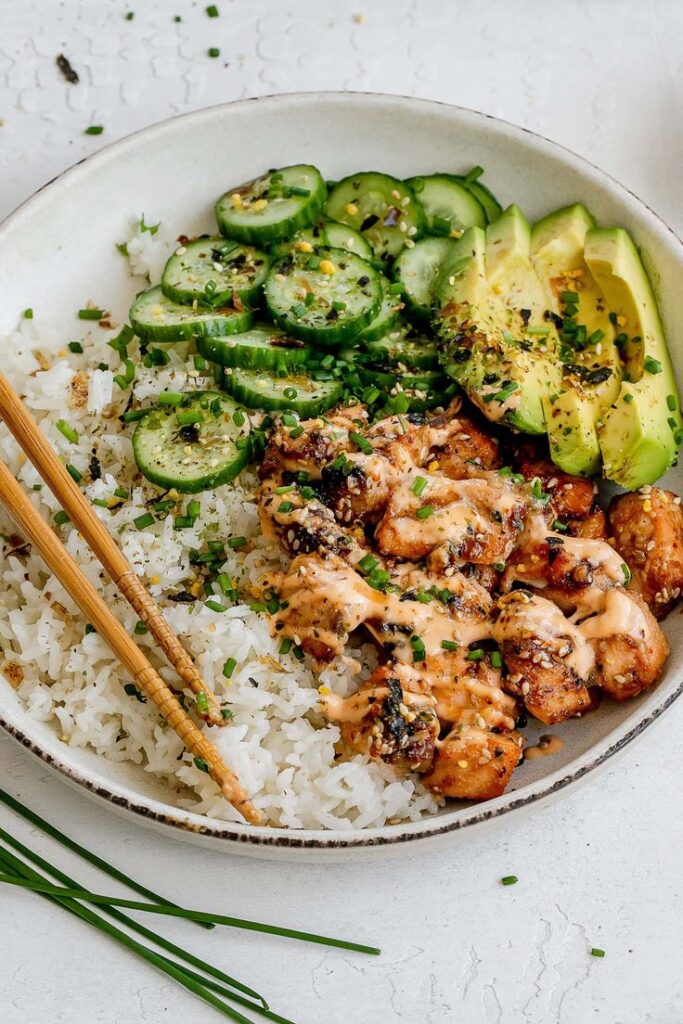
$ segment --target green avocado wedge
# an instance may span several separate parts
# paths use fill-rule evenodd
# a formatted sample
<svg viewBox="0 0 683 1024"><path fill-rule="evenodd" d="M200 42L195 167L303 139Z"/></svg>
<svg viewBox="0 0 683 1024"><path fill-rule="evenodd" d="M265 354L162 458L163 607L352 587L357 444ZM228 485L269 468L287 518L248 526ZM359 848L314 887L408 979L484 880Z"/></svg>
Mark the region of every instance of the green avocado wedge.
<svg viewBox="0 0 683 1024"><path fill-rule="evenodd" d="M588 269L584 257L586 234L596 226L592 216L581 203L554 211L534 225L531 234L531 261L539 277L554 294L565 319L561 333L564 376L559 394L544 396L543 405L551 455L555 464L565 472L575 475L591 476L600 473L602 459L597 434L597 424L601 415L617 397L622 379L622 367L618 348L615 343L615 328L610 319L604 294Z"/></svg>
<svg viewBox="0 0 683 1024"><path fill-rule="evenodd" d="M456 243L446 261L436 289L437 310L436 327L440 360L447 374L456 380L489 420L502 422L516 430L532 434L545 434L543 397L559 392L562 378L559 339L552 315L557 315L555 300L536 273L530 261L530 225L518 207L512 206L485 231L477 226L468 229Z"/></svg>
<svg viewBox="0 0 683 1024"><path fill-rule="evenodd" d="M598 426L598 438L602 455L604 476L630 490L655 482L670 466L675 459L683 434L678 391L662 325L651 285L637 250L628 232L621 228L590 229L586 236L585 260L598 285L602 289L623 341L621 349L625 363L625 373L618 397L603 416Z"/></svg>

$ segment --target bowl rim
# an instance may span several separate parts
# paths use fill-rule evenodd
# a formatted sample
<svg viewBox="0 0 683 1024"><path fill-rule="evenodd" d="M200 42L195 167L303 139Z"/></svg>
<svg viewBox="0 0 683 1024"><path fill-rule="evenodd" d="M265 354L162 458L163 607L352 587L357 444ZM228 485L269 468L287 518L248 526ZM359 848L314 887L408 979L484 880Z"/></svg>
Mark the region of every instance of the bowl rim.
<svg viewBox="0 0 683 1024"><path fill-rule="evenodd" d="M623 749L655 721L683 692L683 672L674 689L661 697L646 715L627 721L573 760L568 769L560 769L525 787L518 797L513 792L482 804L471 804L463 816L462 808L410 822L359 830L282 829L229 822L178 808L154 798L141 795L91 769L83 769L54 754L32 739L9 713L0 708L0 727L68 782L148 822L171 826L179 837L193 834L223 841L228 851L238 844L247 852L257 847L308 850L368 849L432 839L488 822L519 809L538 804L579 781ZM574 163L584 176L620 195L644 213L652 229L667 246L681 249L679 257L683 263L683 240L656 212L619 180L569 148L527 128L483 112L442 101L380 92L327 90L318 92L300 91L255 96L217 104L155 122L117 140L84 157L42 185L0 223L0 242L8 227L14 228L26 214L51 199L53 186L76 183L80 176L124 154L141 137L158 137L177 129L178 123L209 121L225 111L257 104L277 106L286 104L320 102L330 104L359 101L369 106L391 103L416 110L441 109L477 124L492 122L500 134L528 141L534 148L566 163Z"/></svg>

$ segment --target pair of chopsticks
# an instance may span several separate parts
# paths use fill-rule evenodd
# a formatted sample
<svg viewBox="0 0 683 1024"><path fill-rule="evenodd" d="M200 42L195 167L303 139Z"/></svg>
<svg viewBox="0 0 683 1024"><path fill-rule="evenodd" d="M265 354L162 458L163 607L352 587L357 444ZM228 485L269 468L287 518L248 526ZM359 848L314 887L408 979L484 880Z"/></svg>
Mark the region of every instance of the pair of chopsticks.
<svg viewBox="0 0 683 1024"><path fill-rule="evenodd" d="M77 565L59 539L34 507L5 464L0 460L0 499L26 539L33 544L46 564L100 635L105 639L140 689L155 706L192 754L206 763L210 774L228 801L251 823L258 824L260 816L236 777L224 763L216 748L189 718L172 692ZM196 694L203 693L208 701L207 719L216 726L225 724L214 694L207 690L192 660L117 545L86 500L5 376L0 372L0 417L122 594L145 624L180 677Z"/></svg>

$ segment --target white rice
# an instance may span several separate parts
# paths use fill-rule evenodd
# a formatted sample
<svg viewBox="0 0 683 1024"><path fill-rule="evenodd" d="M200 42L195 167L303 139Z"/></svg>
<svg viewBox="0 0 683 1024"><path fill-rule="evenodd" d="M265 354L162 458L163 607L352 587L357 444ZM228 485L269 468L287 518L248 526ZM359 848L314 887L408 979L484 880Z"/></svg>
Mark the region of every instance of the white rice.
<svg viewBox="0 0 683 1024"><path fill-rule="evenodd" d="M283 565L283 555L261 537L254 498L255 476L245 471L237 481L199 496L203 510L196 528L174 531L172 516L140 532L132 521L147 511L145 502L160 493L137 474L128 429L122 430L118 417L129 398L113 381L119 359L106 344L119 331L82 322L84 354L71 354L60 329L39 320L23 320L15 332L0 341L3 367L58 452L89 481L88 467L95 444L103 475L83 488L88 499L110 499L116 487L130 490L130 498L114 511L95 508L193 656L207 686L232 708L234 719L228 727L207 731L225 759L241 779L268 823L278 827L343 829L384 825L388 821L415 819L436 809L436 800L413 779L400 779L388 768L359 755L344 761L336 760L337 726L325 722L316 709L320 683L345 696L374 665L375 651L366 644L329 667L319 679L292 655L280 656L266 617L241 604L217 614L199 600L190 605L170 602L165 595L193 576L188 555L206 541L206 524L216 524L208 539L242 535L252 540L248 551L229 551L225 572L239 581L242 595L270 569ZM16 692L33 718L54 724L64 744L90 748L113 761L133 761L168 782L171 801L213 817L236 821L240 818L150 705L124 693L127 677L106 644L93 632L87 633L81 613L31 549L27 555L6 557L0 575L0 670L17 661L24 674ZM57 528L69 551L131 633L137 616L100 572L82 538L68 525ZM138 403L166 389L181 390L193 368L185 346L168 346L171 362L163 369L139 370L133 393ZM128 243L131 271L157 281L173 243L162 233L141 232L138 225ZM47 488L32 490L41 481L3 426L0 441L3 456L40 511L50 519L60 508ZM136 638L166 680L177 685L176 675L157 655L153 640L146 636ZM78 409L70 398L75 374L85 373L88 403ZM55 426L61 417L78 430L79 442L72 445ZM0 510L0 532L9 538L15 531L12 521ZM224 679L222 668L230 656L238 662L231 679ZM112 370L97 369L99 363L110 363Z"/></svg>

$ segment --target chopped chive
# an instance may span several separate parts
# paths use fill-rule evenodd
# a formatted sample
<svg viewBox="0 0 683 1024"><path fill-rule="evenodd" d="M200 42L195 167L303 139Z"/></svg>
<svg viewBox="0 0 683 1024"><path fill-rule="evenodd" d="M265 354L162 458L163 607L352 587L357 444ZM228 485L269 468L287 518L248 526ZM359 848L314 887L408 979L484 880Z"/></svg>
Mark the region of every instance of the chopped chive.
<svg viewBox="0 0 683 1024"><path fill-rule="evenodd" d="M624 402L628 404L632 403L634 399L634 395L630 392L625 392L623 398Z"/></svg>
<svg viewBox="0 0 683 1024"><path fill-rule="evenodd" d="M67 464L66 467L67 471L72 478L76 483L80 483L83 478L83 474L71 464Z"/></svg>
<svg viewBox="0 0 683 1024"><path fill-rule="evenodd" d="M621 567L624 579L624 585L628 585L631 580L631 572L627 564L625 562L621 564Z"/></svg>
<svg viewBox="0 0 683 1024"><path fill-rule="evenodd" d="M64 525L70 521L68 515L65 511L61 510L54 514L53 519L56 525Z"/></svg>
<svg viewBox="0 0 683 1024"><path fill-rule="evenodd" d="M139 620L136 624L134 628L134 634L138 636L142 636L148 634L148 627L143 621Z"/></svg>
<svg viewBox="0 0 683 1024"><path fill-rule="evenodd" d="M236 659L231 657L226 660L223 666L222 673L225 678L231 678L232 675L237 664Z"/></svg>
<svg viewBox="0 0 683 1024"><path fill-rule="evenodd" d="M174 517L173 528L177 531L191 528L195 525L195 521L191 517L184 515Z"/></svg>
<svg viewBox="0 0 683 1024"><path fill-rule="evenodd" d="M105 508L109 508L109 502L105 499L97 498L92 500L92 504L98 507Z"/></svg>
<svg viewBox="0 0 683 1024"><path fill-rule="evenodd" d="M591 956L599 958L605 958L605 951L599 948L592 947L590 951Z"/></svg>
<svg viewBox="0 0 683 1024"><path fill-rule="evenodd" d="M560 293L560 298L563 303L568 303L572 304L577 302L579 297L578 293L573 291L565 290Z"/></svg>
<svg viewBox="0 0 683 1024"><path fill-rule="evenodd" d="M59 419L56 424L57 428L67 440L74 444L78 442L79 436L76 430L68 422L63 419Z"/></svg>
<svg viewBox="0 0 683 1024"><path fill-rule="evenodd" d="M209 766L207 762L202 758L198 757L194 757L193 761L196 768L205 773L209 774Z"/></svg>
<svg viewBox="0 0 683 1024"><path fill-rule="evenodd" d="M75 354L82 354L84 350L82 344L79 342L69 342L68 347L69 351Z"/></svg>
<svg viewBox="0 0 683 1024"><path fill-rule="evenodd" d="M356 432L349 432L349 440L358 447L361 452L365 454L372 454L374 450L372 444L363 436Z"/></svg>
<svg viewBox="0 0 683 1024"><path fill-rule="evenodd" d="M483 649L469 650L466 656L466 660L471 661L479 661L483 659L485 653Z"/></svg>
<svg viewBox="0 0 683 1024"><path fill-rule="evenodd" d="M423 520L429 518L435 511L434 506L430 505L426 505L416 510L415 514L418 519Z"/></svg>
<svg viewBox="0 0 683 1024"><path fill-rule="evenodd" d="M216 47L212 47L208 49L207 53L210 58L218 58L220 55L220 49Z"/></svg>
<svg viewBox="0 0 683 1024"><path fill-rule="evenodd" d="M199 517L201 511L201 507L200 503L198 499L193 499L188 503L186 515L194 521Z"/></svg>
<svg viewBox="0 0 683 1024"><path fill-rule="evenodd" d="M550 326L532 326L526 328L526 333L531 336L544 336L548 334L550 330Z"/></svg>
<svg viewBox="0 0 683 1024"><path fill-rule="evenodd" d="M379 564L378 559L367 553L358 563L358 564L362 571L367 574L372 573Z"/></svg>
<svg viewBox="0 0 683 1024"><path fill-rule="evenodd" d="M173 392L163 392L157 396L157 402L161 405L165 405L174 406L179 404L183 400L183 396L181 393Z"/></svg>
<svg viewBox="0 0 683 1024"><path fill-rule="evenodd" d="M644 369L651 374L658 374L662 372L662 366L661 362L648 355L644 360Z"/></svg>
<svg viewBox="0 0 683 1024"><path fill-rule="evenodd" d="M676 397L672 394L668 394L666 400L668 409L671 411L675 411L677 407Z"/></svg>
<svg viewBox="0 0 683 1024"><path fill-rule="evenodd" d="M209 699L207 693L203 690L196 693L196 703L197 709L200 715L204 715L208 713L209 709Z"/></svg>
<svg viewBox="0 0 683 1024"><path fill-rule="evenodd" d="M509 875L501 877L501 883L506 886L513 885L518 882L518 877L514 875Z"/></svg>
<svg viewBox="0 0 683 1024"><path fill-rule="evenodd" d="M117 487L114 491L114 495L117 497L126 500L129 496L129 491L123 488Z"/></svg>
<svg viewBox="0 0 683 1024"><path fill-rule="evenodd" d="M413 494L418 497L423 493L428 483L427 479L421 476L415 477L415 479L410 489Z"/></svg>
<svg viewBox="0 0 683 1024"><path fill-rule="evenodd" d="M130 11L125 14L125 20L129 21L133 20L135 15L133 11Z"/></svg>
<svg viewBox="0 0 683 1024"><path fill-rule="evenodd" d="M202 422L204 418L202 412L198 410L193 410L182 410L177 413L177 420L180 425L190 425Z"/></svg>
<svg viewBox="0 0 683 1024"><path fill-rule="evenodd" d="M289 493L297 489L295 484L287 484L275 488L273 493L280 495L281 494Z"/></svg>
<svg viewBox="0 0 683 1024"><path fill-rule="evenodd" d="M101 125L92 125L85 128L84 134L93 136L97 136L102 134L105 128Z"/></svg>
<svg viewBox="0 0 683 1024"><path fill-rule="evenodd" d="M443 640L441 643L441 647L445 650L449 651L453 651L457 650L459 646L457 642L448 640Z"/></svg>
<svg viewBox="0 0 683 1024"><path fill-rule="evenodd" d="M497 668L502 668L503 664L502 656L500 651L495 650L490 653L490 659L492 667Z"/></svg>
<svg viewBox="0 0 683 1024"><path fill-rule="evenodd" d="M26 308L23 312L23 318L26 319L33 319L34 315L33 309L31 308Z"/></svg>
<svg viewBox="0 0 683 1024"><path fill-rule="evenodd" d="M39 483L37 484L32 485L32 490L35 492L40 492L42 489L43 485Z"/></svg>
<svg viewBox="0 0 683 1024"><path fill-rule="evenodd" d="M241 536L233 537L228 539L227 544L232 550L245 546L247 542L245 537Z"/></svg>
<svg viewBox="0 0 683 1024"><path fill-rule="evenodd" d="M214 18L219 17L219 11L217 5L211 4L206 8L206 12L209 18Z"/></svg>
<svg viewBox="0 0 683 1024"><path fill-rule="evenodd" d="M222 613L227 610L226 606L216 601L210 600L205 602L205 606L211 610L217 613Z"/></svg>
<svg viewBox="0 0 683 1024"><path fill-rule="evenodd" d="M303 434L304 430L303 426L300 425L293 429L289 433L289 437L293 439L297 438Z"/></svg>
<svg viewBox="0 0 683 1024"><path fill-rule="evenodd" d="M413 657L413 662L423 662L426 658L426 649L423 641L418 635L413 635L410 639Z"/></svg>
<svg viewBox="0 0 683 1024"><path fill-rule="evenodd" d="M104 311L100 309L85 308L78 310L78 319L92 321L103 319Z"/></svg>
<svg viewBox="0 0 683 1024"><path fill-rule="evenodd" d="M279 649L279 654L284 655L288 654L292 648L293 642L290 638L285 638L282 642Z"/></svg>
<svg viewBox="0 0 683 1024"><path fill-rule="evenodd" d="M294 506L291 501L286 501L281 503L277 509L278 513L286 514L292 510Z"/></svg>
<svg viewBox="0 0 683 1024"><path fill-rule="evenodd" d="M605 336L604 330L597 329L589 336L588 340L589 344L596 344L600 342Z"/></svg>
<svg viewBox="0 0 683 1024"><path fill-rule="evenodd" d="M227 721L231 720L234 716L232 710L229 708L221 708L220 714L223 719Z"/></svg>
<svg viewBox="0 0 683 1024"><path fill-rule="evenodd" d="M153 514L148 512L138 517L133 520L134 524L138 530L142 530L154 524L155 518Z"/></svg>

